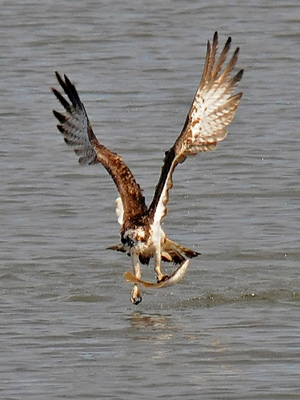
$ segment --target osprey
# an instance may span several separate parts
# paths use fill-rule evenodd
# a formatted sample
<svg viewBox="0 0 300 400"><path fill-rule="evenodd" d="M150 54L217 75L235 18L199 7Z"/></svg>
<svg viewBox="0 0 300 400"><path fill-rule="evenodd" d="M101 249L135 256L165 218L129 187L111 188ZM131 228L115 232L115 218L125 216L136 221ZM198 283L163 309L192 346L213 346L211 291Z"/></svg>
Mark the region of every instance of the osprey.
<svg viewBox="0 0 300 400"><path fill-rule="evenodd" d="M64 79L56 72L57 80L67 96L68 100L56 89L52 88L54 94L65 109L65 113L53 112L59 123L57 127L64 137L66 144L72 147L79 158L79 164L94 164L101 163L111 176L121 196L116 200L118 221L121 226L121 243L109 249L125 252L131 257L134 275L128 280L134 283L131 293L131 300L135 305L142 301L139 284L143 284L141 277L141 264L148 264L150 259L154 256L154 266L158 287L168 286L180 280L184 273L172 274L170 278L161 271L161 260L178 264L186 270L190 258L197 257L198 253L174 242L167 237L161 226L162 220L167 213L167 204L169 197L169 191L173 186L172 175L177 165L184 162L187 157L201 152L215 149L218 142L224 140L227 134L226 127L231 123L243 93L234 93L238 83L242 78L243 70L238 71L233 77L229 76L237 63L239 48L235 50L229 62L224 66L231 42L230 36L221 53L217 59L218 37L217 31L214 35L212 44L208 40L205 63L201 81L194 98L181 133L171 148L166 152L160 176L151 205L147 207L140 187L130 170L120 156L100 143L95 135L83 104L75 87L65 74ZM172 280L168 285L163 283Z"/></svg>

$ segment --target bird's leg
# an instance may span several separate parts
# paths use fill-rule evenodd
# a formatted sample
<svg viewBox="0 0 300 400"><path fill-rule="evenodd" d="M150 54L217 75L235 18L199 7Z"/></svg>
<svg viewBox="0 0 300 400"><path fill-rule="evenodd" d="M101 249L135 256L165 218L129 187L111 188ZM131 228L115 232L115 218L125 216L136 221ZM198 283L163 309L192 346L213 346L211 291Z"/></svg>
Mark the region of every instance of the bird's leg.
<svg viewBox="0 0 300 400"><path fill-rule="evenodd" d="M160 244L158 249L157 247L154 255L155 265L155 267L154 267L156 274L156 278L158 283L165 280L170 276L167 275L162 273L161 268L161 249Z"/></svg>
<svg viewBox="0 0 300 400"><path fill-rule="evenodd" d="M141 269L138 255L134 253L131 253L131 257L134 274L139 280L141 277ZM131 292L131 302L136 305L140 303L142 300L142 298L138 285L136 284L135 283Z"/></svg>
<svg viewBox="0 0 300 400"><path fill-rule="evenodd" d="M161 270L161 253L162 239L163 241L165 235L164 234L160 226L157 223L151 226L153 234L152 233L152 238L155 249L154 256L154 260L155 266L154 264L154 269L156 273L156 278L158 283L168 278L168 275L163 274Z"/></svg>

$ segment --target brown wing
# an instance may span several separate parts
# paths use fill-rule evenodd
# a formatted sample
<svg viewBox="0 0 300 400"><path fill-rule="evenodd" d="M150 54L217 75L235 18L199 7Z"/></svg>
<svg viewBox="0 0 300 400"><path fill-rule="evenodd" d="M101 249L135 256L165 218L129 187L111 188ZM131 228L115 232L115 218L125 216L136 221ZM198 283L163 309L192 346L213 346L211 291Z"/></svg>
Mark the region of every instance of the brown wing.
<svg viewBox="0 0 300 400"><path fill-rule="evenodd" d="M69 102L56 89L52 88L54 94L66 110L65 115L53 110L53 112L60 124L57 125L59 131L63 134L66 144L72 147L79 158L79 164L92 164L101 163L106 169L114 180L120 194L122 200L124 211L124 221L125 221L137 216L144 215L147 210L140 186L136 182L133 175L130 170L119 155L111 151L100 143L94 134L85 109L80 99L77 91L75 87L64 74L64 81L61 76L56 71L56 76L60 85L68 97Z"/></svg>
<svg viewBox="0 0 300 400"><path fill-rule="evenodd" d="M160 223L161 219L166 215L167 211L166 205L169 197L169 190L172 186L172 175L175 168L179 163L184 161L188 155L195 155L199 152L211 150L215 149L218 142L224 140L227 134L226 126L232 121L242 95L242 93L234 94L234 91L243 74L243 70L240 70L236 75L231 78L229 76L235 66L238 56L239 48L236 49L232 57L221 73L221 71L231 44L231 38L229 37L217 61L216 56L218 45L218 35L216 31L214 36L212 46L208 40L206 57L204 69L201 81L186 119L185 124L181 133L174 145L166 154L160 178L156 188L153 200L149 208L149 215L151 222Z"/></svg>

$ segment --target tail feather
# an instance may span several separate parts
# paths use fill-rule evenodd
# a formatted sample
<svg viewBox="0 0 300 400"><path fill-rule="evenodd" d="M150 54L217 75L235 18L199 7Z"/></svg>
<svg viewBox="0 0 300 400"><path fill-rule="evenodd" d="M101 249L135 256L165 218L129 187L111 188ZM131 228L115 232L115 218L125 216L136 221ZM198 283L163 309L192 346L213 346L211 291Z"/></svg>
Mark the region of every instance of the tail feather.
<svg viewBox="0 0 300 400"><path fill-rule="evenodd" d="M163 246L162 259L165 261L172 262L176 264L182 263L185 259L186 258L182 255L184 254L187 258L191 258L196 257L201 254L200 253L185 247L167 238Z"/></svg>

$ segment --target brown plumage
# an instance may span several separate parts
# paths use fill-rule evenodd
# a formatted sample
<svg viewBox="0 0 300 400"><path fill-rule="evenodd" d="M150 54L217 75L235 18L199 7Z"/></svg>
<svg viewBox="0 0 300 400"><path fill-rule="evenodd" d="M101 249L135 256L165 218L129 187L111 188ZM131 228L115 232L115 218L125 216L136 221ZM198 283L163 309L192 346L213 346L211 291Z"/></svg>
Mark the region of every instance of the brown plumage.
<svg viewBox="0 0 300 400"><path fill-rule="evenodd" d="M109 173L116 184L120 197L117 201L117 210L118 220L121 225L121 244L111 247L111 249L128 253L131 257L135 276L140 280L141 274L139 262L147 264L153 256L155 260L155 269L158 281L168 278L161 271L161 260L177 263L185 263L185 257L191 258L200 254L168 239L161 227L161 222L167 211L167 204L169 197L169 190L173 187L172 176L174 170L178 164L184 162L187 157L201 152L215 149L218 142L224 140L227 134L226 128L232 120L243 93L234 93L235 89L243 74L243 69L230 78L232 71L236 65L239 49L236 49L227 65L223 67L230 48L231 38L228 39L218 59L217 60L218 34L214 34L212 46L208 40L205 63L202 77L191 106L181 133L173 145L166 153L160 176L151 205L147 208L141 189L130 170L119 155L111 151L98 141L94 133L83 104L75 87L64 74L64 79L56 72L57 80L67 96L68 100L53 87L52 91L65 109L65 114L53 111L59 122L57 126L62 134L67 145L71 146L79 157L79 164L92 164L101 163ZM131 300L136 304L142 300L136 283L131 294Z"/></svg>

